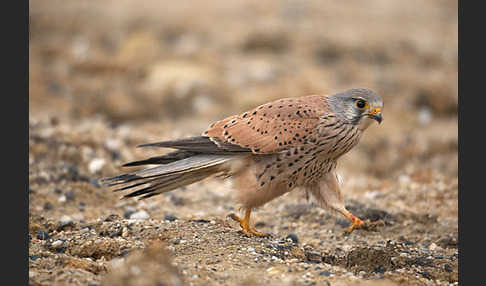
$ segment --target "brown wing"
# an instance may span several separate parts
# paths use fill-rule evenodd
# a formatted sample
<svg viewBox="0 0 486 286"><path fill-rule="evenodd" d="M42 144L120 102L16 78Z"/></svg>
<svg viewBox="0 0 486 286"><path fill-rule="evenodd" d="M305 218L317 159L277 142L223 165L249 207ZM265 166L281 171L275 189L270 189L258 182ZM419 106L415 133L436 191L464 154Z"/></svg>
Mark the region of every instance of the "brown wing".
<svg viewBox="0 0 486 286"><path fill-rule="evenodd" d="M202 134L209 137L217 143L217 141L225 142L238 145L244 148L250 148L253 153L258 154L266 154L278 152L288 147L302 144L316 132L316 127L323 115L328 114L330 110L328 105L326 96L314 95L304 97L282 99L261 105L247 112L238 115L234 115L213 124Z"/></svg>

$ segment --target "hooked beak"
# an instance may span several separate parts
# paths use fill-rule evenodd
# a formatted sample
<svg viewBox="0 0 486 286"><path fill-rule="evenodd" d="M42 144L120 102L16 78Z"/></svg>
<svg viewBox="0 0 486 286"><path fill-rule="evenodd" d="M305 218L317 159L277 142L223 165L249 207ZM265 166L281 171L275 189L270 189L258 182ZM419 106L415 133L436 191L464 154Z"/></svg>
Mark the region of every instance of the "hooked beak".
<svg viewBox="0 0 486 286"><path fill-rule="evenodd" d="M383 119L382 117L381 108L378 107L374 109L369 113L368 114L369 117L376 120L379 124L381 123Z"/></svg>

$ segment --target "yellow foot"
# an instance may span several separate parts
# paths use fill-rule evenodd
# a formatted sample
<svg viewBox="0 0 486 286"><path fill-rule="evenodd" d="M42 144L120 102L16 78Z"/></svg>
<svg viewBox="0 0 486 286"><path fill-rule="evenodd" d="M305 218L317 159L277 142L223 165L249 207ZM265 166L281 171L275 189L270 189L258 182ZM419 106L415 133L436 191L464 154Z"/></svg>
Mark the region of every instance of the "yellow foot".
<svg viewBox="0 0 486 286"><path fill-rule="evenodd" d="M348 229L344 231L345 236L346 235L350 234L353 230L358 229L363 229L369 231L377 231L379 227L380 227L384 226L384 222L380 220L374 221L372 222L368 220L363 221L363 220L358 219L358 221L354 222Z"/></svg>
<svg viewBox="0 0 486 286"><path fill-rule="evenodd" d="M229 214L228 216L234 220L240 223L241 229L242 227L242 232L246 234L248 236L254 235L260 237L267 237L271 234L267 234L256 231L255 229L250 226L250 215L251 211L252 210L248 209L246 211L245 218L241 218L237 216L233 213Z"/></svg>
<svg viewBox="0 0 486 286"><path fill-rule="evenodd" d="M349 235L353 230L358 229L363 229L369 231L377 231L378 227L380 227L384 226L384 222L382 220L378 220L373 222L366 220L364 221L356 217L347 211L345 211L342 213L352 221L352 225L346 230L344 231L344 235Z"/></svg>

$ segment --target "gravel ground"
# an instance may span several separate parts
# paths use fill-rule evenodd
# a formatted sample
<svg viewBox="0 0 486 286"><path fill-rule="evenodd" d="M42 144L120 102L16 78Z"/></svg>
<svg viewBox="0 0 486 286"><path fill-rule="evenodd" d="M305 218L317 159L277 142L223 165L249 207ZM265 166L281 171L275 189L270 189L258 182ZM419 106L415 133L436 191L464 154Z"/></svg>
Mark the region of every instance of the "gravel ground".
<svg viewBox="0 0 486 286"><path fill-rule="evenodd" d="M29 125L29 285L426 285L458 285L457 18L457 1L393 2L384 0L332 2L324 7L318 1L282 1L263 4L258 1L214 1L210 7L203 1L168 3L162 1L122 2L105 0L92 2L30 1ZM259 231L271 233L269 238L247 238L227 215L240 209L232 199L231 182L218 179L205 180L147 200L125 199L100 185L98 179L123 172L122 163L169 151L136 149L137 144L200 134L213 121L277 98L340 91L352 87L370 87L385 97L384 122L369 128L358 146L341 159L338 170L343 179L342 188L348 209L360 218L383 221L385 225L374 231L359 230L344 236L348 221L323 210L297 190L275 200L253 212L253 221Z"/></svg>

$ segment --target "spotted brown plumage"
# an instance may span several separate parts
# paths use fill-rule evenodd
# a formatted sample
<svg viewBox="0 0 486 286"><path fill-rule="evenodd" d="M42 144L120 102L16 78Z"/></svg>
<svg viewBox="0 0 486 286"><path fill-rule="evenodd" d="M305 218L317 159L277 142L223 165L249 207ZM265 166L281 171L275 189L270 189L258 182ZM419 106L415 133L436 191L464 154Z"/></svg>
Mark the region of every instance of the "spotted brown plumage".
<svg viewBox="0 0 486 286"><path fill-rule="evenodd" d="M234 214L229 215L239 222L245 234L263 235L252 228L249 222L252 209L263 205L269 201L298 187L314 197L323 208L341 213L353 221L349 231L357 227L366 227L373 224L358 219L346 210L336 177L335 171L338 159L357 144L364 130L375 120L381 123L382 117L383 99L370 89L357 88L331 95L313 95L296 98L286 98L267 103L237 115L230 116L213 124L200 136L169 141L145 144L139 147L165 147L177 150L167 154L125 164L127 166L154 164L158 166L102 180L106 185L119 187L114 191L131 190L125 197L141 196L145 198L160 194L214 175L232 178L237 200L246 210L244 218L240 218Z"/></svg>
<svg viewBox="0 0 486 286"><path fill-rule="evenodd" d="M277 152L288 147L300 145L313 136L316 131L316 127L320 121L320 116L330 112L329 107L322 96L314 95L300 98L287 98L261 105L251 110L238 115L232 116L217 122L202 134L211 138L248 148L255 154L269 154Z"/></svg>

